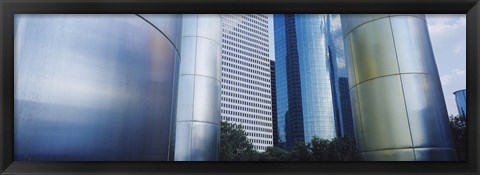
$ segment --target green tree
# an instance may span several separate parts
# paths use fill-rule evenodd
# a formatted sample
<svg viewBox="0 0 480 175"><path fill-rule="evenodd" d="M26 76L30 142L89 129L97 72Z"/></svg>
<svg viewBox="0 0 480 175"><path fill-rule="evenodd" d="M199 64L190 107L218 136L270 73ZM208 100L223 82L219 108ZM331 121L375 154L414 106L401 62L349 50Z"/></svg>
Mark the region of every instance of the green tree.
<svg viewBox="0 0 480 175"><path fill-rule="evenodd" d="M224 161L247 161L258 160L258 153L253 149L253 145L248 142L246 133L243 129L241 125L239 125L222 121L221 124L221 132L219 156L219 160Z"/></svg>
<svg viewBox="0 0 480 175"><path fill-rule="evenodd" d="M334 161L354 161L359 160L359 155L357 151L356 144L354 138L350 137L339 137L332 139L330 142L329 156L329 160Z"/></svg>
<svg viewBox="0 0 480 175"><path fill-rule="evenodd" d="M317 138L319 137L314 137L311 142L312 147L311 148L312 155L314 160L319 161L354 161L360 159L357 151L355 142L354 138L350 137L337 137L331 140L323 139Z"/></svg>
<svg viewBox="0 0 480 175"><path fill-rule="evenodd" d="M466 118L462 116L450 116L450 126L452 131L452 135L454 142L457 154L458 160L462 161L466 160Z"/></svg>
<svg viewBox="0 0 480 175"><path fill-rule="evenodd" d="M268 147L265 152L260 153L254 150L252 144L247 139L247 135L241 125L221 121L221 134L219 160L224 161L313 161L311 160L320 161L347 161L358 160L358 153L356 148L354 139L349 137L343 138L344 137L336 138L331 140L321 139L317 137L313 138L310 143L297 142L290 151L275 147Z"/></svg>
<svg viewBox="0 0 480 175"><path fill-rule="evenodd" d="M309 143L305 144L302 142L297 142L293 147L291 151L291 155L290 157L292 161L308 161L313 160L312 154L311 151L311 144Z"/></svg>
<svg viewBox="0 0 480 175"><path fill-rule="evenodd" d="M265 152L259 154L259 159L257 160L264 161L289 161L291 160L290 156L290 152L286 150L280 148L274 147L268 147Z"/></svg>
<svg viewBox="0 0 480 175"><path fill-rule="evenodd" d="M330 154L329 156L330 150L330 141L325 139L320 139L319 137L315 136L314 137L311 142L312 148L311 147L312 155L313 159L319 161L326 161L330 160Z"/></svg>

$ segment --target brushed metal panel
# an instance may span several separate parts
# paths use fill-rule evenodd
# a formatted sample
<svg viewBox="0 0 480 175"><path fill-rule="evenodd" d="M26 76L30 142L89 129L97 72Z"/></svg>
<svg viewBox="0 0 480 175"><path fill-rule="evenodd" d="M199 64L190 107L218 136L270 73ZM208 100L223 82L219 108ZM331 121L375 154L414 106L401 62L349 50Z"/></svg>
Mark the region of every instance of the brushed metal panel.
<svg viewBox="0 0 480 175"><path fill-rule="evenodd" d="M195 37L183 37L181 47L183 48L181 53L179 74L181 75L190 74L195 74L195 68L196 60L197 54L196 56L197 50L197 38Z"/></svg>
<svg viewBox="0 0 480 175"><path fill-rule="evenodd" d="M350 33L352 58L354 62L356 84L372 78L399 73L398 68L393 40L391 30L390 23L388 18L382 18L368 23L357 28Z"/></svg>
<svg viewBox="0 0 480 175"><path fill-rule="evenodd" d="M166 35L173 44L179 51L180 52L182 25L182 15L180 14L140 14L140 15L151 23L157 28L164 34Z"/></svg>
<svg viewBox="0 0 480 175"><path fill-rule="evenodd" d="M221 88L220 84L221 58L221 44L214 39L221 36L221 19L219 15L185 15L183 22L183 45L187 45L193 49L191 50L182 49L182 65L180 69L191 69L189 70L180 70L185 77L186 73L191 74L194 78L187 85L193 84L193 94L186 94L193 105L193 117L188 121L191 132L191 137L183 137L180 135L176 135L176 144L181 144L187 142L191 144L189 148L182 148L181 152L189 155L175 156L175 161L208 160L217 160L218 155L219 135L220 130L219 126L220 120L220 100ZM203 127L203 125L211 125L217 127ZM183 128L177 128L176 132L184 132L179 130ZM183 123L183 122L177 119L177 123ZM176 148L181 148L181 146L176 146ZM178 108L182 108L179 104Z"/></svg>
<svg viewBox="0 0 480 175"><path fill-rule="evenodd" d="M446 147L453 148L450 127L448 121L448 116L444 99L443 98L443 94L439 84L437 84L434 76L426 74L404 74L402 78L405 96L413 139L415 147Z"/></svg>
<svg viewBox="0 0 480 175"><path fill-rule="evenodd" d="M212 40L216 42L220 45L222 43L221 40L222 35L221 34L221 30L218 31L220 32L211 32L222 28L222 23L221 18L219 14L202 14L198 15L198 31L197 36L207 38Z"/></svg>
<svg viewBox="0 0 480 175"><path fill-rule="evenodd" d="M177 105L176 120L179 121L189 121L193 120L194 110L193 111L194 105L194 92L195 90L194 83L195 76L193 75L182 75L180 76L179 77L178 92L177 101Z"/></svg>
<svg viewBox="0 0 480 175"><path fill-rule="evenodd" d="M195 76L194 99L194 113L193 120L198 121L207 122L215 124L220 124L220 96L221 86L219 81L209 77L199 76Z"/></svg>
<svg viewBox="0 0 480 175"><path fill-rule="evenodd" d="M410 16L395 16L390 18L391 19L392 29L394 37L395 46L397 51L398 62L400 67L400 72L405 73L428 73L434 75L438 74L437 68L435 62L432 47L430 41L429 35L425 20L416 17Z"/></svg>
<svg viewBox="0 0 480 175"><path fill-rule="evenodd" d="M390 17L401 16L411 16L421 18L421 19L426 20L425 14L389 14Z"/></svg>
<svg viewBox="0 0 480 175"><path fill-rule="evenodd" d="M182 32L182 37L189 36L197 36L198 22L198 15L194 14L183 14Z"/></svg>
<svg viewBox="0 0 480 175"><path fill-rule="evenodd" d="M457 157L455 149L447 148L415 148L415 151L416 161L448 161L457 160Z"/></svg>
<svg viewBox="0 0 480 175"><path fill-rule="evenodd" d="M16 19L19 23L15 32L15 118L14 124L15 160L100 161L167 160L172 116L172 95L175 71L175 50L172 44L156 29L136 15L76 15L72 14L52 15L16 15Z"/></svg>
<svg viewBox="0 0 480 175"><path fill-rule="evenodd" d="M388 14L345 14L341 15L346 17L344 21L346 21L346 23L348 23L345 30L347 35L351 30L354 30L361 25L363 25L369 22L371 22L378 19L388 17Z"/></svg>
<svg viewBox="0 0 480 175"><path fill-rule="evenodd" d="M201 122L193 122L192 130L196 132L192 132L191 147L191 161L210 161L217 160L220 141L220 126Z"/></svg>
<svg viewBox="0 0 480 175"><path fill-rule="evenodd" d="M192 140L191 142L192 136L192 131L193 123L191 122L177 122L176 125L176 136L175 149L174 160L190 160L192 154L191 150L192 146ZM182 139L177 139L180 138Z"/></svg>
<svg viewBox="0 0 480 175"><path fill-rule="evenodd" d="M400 82L400 77L396 75L374 79L361 84L357 86L357 90L358 96L360 113L366 150L388 149L413 147L411 139L403 95Z"/></svg>
<svg viewBox="0 0 480 175"><path fill-rule="evenodd" d="M351 101L352 113L354 127L354 131L356 140L357 148L360 151L365 151L366 149L364 139L364 135L363 137L364 132L361 121L362 121L361 117L362 117L359 110L360 110L358 106L356 87L350 89L350 97Z"/></svg>
<svg viewBox="0 0 480 175"><path fill-rule="evenodd" d="M200 37L197 37L197 43L195 69L195 74L199 75L208 76L214 78L218 80L221 80L221 58L221 45L211 40Z"/></svg>
<svg viewBox="0 0 480 175"><path fill-rule="evenodd" d="M362 160L367 161L415 161L415 159L414 152L412 148L408 148L406 149L396 149L384 150L372 151L360 153Z"/></svg>

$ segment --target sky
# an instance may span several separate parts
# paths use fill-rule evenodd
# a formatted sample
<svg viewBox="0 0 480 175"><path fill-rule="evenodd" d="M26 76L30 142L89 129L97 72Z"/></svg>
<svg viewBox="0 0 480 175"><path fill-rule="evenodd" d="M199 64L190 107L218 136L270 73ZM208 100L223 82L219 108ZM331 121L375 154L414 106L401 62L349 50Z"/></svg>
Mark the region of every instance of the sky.
<svg viewBox="0 0 480 175"><path fill-rule="evenodd" d="M429 29L430 38L441 81L448 112L449 115L458 115L458 111L456 107L454 92L462 89L466 89L466 14L433 14L431 15L426 15L428 29Z"/></svg>
<svg viewBox="0 0 480 175"><path fill-rule="evenodd" d="M466 18L465 14L427 14L426 19L433 51L440 77L443 91L448 113L448 115L459 115L456 107L455 98L453 94L456 90L466 89ZM269 22L270 38L270 54L273 61L275 57L274 49L273 20L271 17Z"/></svg>

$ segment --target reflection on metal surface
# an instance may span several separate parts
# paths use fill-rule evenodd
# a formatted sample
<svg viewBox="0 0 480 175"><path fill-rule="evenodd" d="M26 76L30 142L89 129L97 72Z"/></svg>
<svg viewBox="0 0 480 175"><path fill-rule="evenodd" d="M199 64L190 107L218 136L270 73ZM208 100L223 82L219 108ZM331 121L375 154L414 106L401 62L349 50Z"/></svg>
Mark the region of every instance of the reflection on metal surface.
<svg viewBox="0 0 480 175"><path fill-rule="evenodd" d="M27 160L36 161L40 160L61 161L77 160L94 161L129 161L142 160L155 161L168 160L171 155L172 126L175 74L179 56L171 42L160 32L151 25L136 15L15 15L15 81L14 155L16 161ZM176 26L181 20L173 14L169 24ZM164 32L173 37L178 34Z"/></svg>
<svg viewBox="0 0 480 175"><path fill-rule="evenodd" d="M218 149L220 141L220 94L221 88L220 84L221 74L221 19L219 15L183 15L182 49L181 56L178 98L177 107L177 120L175 152L175 161L210 161L218 159Z"/></svg>
<svg viewBox="0 0 480 175"><path fill-rule="evenodd" d="M398 69L395 52L394 43L390 28L389 18L382 18L360 26L354 30L349 34L351 42L350 49L351 47L351 56L354 61L355 78L356 80L355 84L358 84L364 81L377 77L394 74L399 74Z"/></svg>
<svg viewBox="0 0 480 175"><path fill-rule="evenodd" d="M401 87L400 76L396 75L397 76L389 76L370 81L357 85L357 91L358 105L360 109L361 123L363 127L363 138L365 145L365 150L361 151L369 151L382 149L405 148L412 147L409 129L408 120L406 117L406 110L404 106L404 102Z"/></svg>
<svg viewBox="0 0 480 175"><path fill-rule="evenodd" d="M350 78L351 97L357 143L363 160L377 160L381 161L390 160L422 161L441 160L455 160L456 156L449 127L445 103L425 21L423 15L342 15L342 24L346 25L343 32L346 35L344 39L348 66Z"/></svg>

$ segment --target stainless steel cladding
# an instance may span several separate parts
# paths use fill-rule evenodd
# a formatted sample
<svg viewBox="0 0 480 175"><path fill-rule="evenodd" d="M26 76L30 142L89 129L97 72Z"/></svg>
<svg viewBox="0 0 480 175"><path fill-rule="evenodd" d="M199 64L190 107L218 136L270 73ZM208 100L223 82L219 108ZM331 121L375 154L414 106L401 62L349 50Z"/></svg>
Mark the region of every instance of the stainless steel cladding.
<svg viewBox="0 0 480 175"><path fill-rule="evenodd" d="M210 161L218 159L218 149L220 141L220 108L221 76L221 19L219 15L192 15L183 15L182 45L178 93L175 153L175 161Z"/></svg>
<svg viewBox="0 0 480 175"><path fill-rule="evenodd" d="M175 85L180 57L178 51L181 26L181 15L147 15L143 17L137 15L36 15L15 15L15 73L14 150L15 160L84 161L159 161L172 159L172 147L175 104Z"/></svg>
<svg viewBox="0 0 480 175"><path fill-rule="evenodd" d="M456 160L455 151L450 132L445 102L425 20L424 15L355 15L342 15L342 23L349 76L349 82L357 142L363 160L403 160L407 161Z"/></svg>

